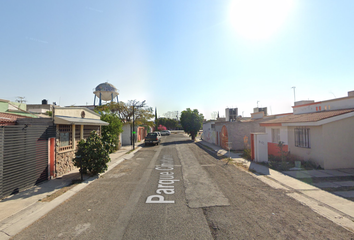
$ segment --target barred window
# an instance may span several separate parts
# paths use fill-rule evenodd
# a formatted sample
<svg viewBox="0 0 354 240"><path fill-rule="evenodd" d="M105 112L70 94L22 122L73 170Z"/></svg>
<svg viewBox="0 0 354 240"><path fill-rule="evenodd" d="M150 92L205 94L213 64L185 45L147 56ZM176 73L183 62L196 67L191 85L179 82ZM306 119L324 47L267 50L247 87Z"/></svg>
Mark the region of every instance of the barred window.
<svg viewBox="0 0 354 240"><path fill-rule="evenodd" d="M295 142L295 146L297 147L310 148L309 134L309 130L311 129L304 127L294 128Z"/></svg>
<svg viewBox="0 0 354 240"><path fill-rule="evenodd" d="M67 150L72 149L72 140L71 135L72 137L71 130L71 125L59 125L59 151L63 151Z"/></svg>

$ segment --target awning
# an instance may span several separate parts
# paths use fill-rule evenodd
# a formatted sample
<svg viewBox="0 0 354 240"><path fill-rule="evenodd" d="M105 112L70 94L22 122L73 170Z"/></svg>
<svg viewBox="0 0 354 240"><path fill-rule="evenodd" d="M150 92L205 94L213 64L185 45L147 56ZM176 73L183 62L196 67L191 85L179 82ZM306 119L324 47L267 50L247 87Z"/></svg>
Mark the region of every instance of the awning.
<svg viewBox="0 0 354 240"><path fill-rule="evenodd" d="M60 124L73 125L71 124L80 125L95 125L106 126L110 124L99 119L77 118L79 117L58 116L55 116L54 119L54 123L56 124Z"/></svg>

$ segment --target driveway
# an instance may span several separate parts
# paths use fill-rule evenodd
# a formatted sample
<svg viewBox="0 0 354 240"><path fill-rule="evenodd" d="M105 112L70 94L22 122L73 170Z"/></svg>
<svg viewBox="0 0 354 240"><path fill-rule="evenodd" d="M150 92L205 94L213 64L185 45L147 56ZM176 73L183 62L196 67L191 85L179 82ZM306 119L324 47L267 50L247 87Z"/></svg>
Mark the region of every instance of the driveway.
<svg viewBox="0 0 354 240"><path fill-rule="evenodd" d="M354 201L354 168L349 168L347 169L323 170L307 170L287 171L283 171L282 173L312 185L321 189L342 197L352 201Z"/></svg>

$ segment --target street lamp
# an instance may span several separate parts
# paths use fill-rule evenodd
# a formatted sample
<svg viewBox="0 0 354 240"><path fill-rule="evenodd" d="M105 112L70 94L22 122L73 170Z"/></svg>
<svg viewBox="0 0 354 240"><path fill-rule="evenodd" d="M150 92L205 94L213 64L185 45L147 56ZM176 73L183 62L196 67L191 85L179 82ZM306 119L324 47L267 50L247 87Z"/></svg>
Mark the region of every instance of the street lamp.
<svg viewBox="0 0 354 240"><path fill-rule="evenodd" d="M135 128L135 123L134 125L135 118L134 120L135 116L135 107L139 108L144 106L145 102L145 99L141 104L137 105L135 104L139 103L134 101L132 106L133 108L133 124L132 135L133 147L133 151L135 148L135 133L136 135Z"/></svg>

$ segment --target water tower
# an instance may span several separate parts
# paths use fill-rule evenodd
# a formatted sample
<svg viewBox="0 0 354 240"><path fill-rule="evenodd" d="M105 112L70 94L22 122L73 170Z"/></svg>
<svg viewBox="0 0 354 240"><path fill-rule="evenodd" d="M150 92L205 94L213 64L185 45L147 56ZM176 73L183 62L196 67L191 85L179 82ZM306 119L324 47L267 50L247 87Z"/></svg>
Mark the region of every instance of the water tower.
<svg viewBox="0 0 354 240"><path fill-rule="evenodd" d="M95 94L94 101L94 107L96 102L96 97L100 98L99 99L99 106L103 105L102 104L102 100L107 101L109 101L109 99L112 103L115 97L118 103L118 96L119 94L116 88L111 84L107 82L99 84L96 88L95 88L93 93Z"/></svg>

